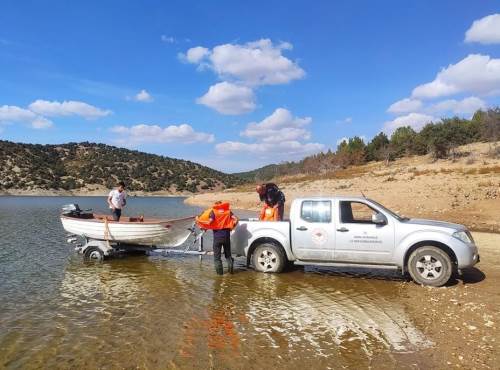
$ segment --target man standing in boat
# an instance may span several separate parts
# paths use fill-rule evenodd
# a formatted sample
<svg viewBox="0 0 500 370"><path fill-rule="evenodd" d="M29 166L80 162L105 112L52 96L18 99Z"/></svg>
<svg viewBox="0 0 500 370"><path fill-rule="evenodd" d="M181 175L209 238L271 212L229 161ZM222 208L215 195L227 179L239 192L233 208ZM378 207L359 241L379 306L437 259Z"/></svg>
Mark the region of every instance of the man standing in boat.
<svg viewBox="0 0 500 370"><path fill-rule="evenodd" d="M107 201L111 210L114 221L119 221L122 213L122 209L126 204L126 198L125 185L123 181L117 183L117 188L112 190L109 194Z"/></svg>

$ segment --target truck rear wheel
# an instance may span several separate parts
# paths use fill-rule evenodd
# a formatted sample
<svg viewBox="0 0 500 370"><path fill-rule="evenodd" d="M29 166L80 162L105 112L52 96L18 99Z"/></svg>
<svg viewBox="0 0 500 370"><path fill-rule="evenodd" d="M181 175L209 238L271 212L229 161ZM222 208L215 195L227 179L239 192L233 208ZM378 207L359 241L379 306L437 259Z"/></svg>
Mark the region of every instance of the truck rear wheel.
<svg viewBox="0 0 500 370"><path fill-rule="evenodd" d="M263 243L257 247L252 255L252 259L253 263L255 269L260 272L273 273L278 273L282 272L285 266L287 260L284 252L282 248L273 244L269 243Z"/></svg>
<svg viewBox="0 0 500 370"><path fill-rule="evenodd" d="M432 246L424 246L413 251L408 260L408 270L413 280L419 284L437 287L445 285L449 280L453 272L452 261L448 254L439 248Z"/></svg>

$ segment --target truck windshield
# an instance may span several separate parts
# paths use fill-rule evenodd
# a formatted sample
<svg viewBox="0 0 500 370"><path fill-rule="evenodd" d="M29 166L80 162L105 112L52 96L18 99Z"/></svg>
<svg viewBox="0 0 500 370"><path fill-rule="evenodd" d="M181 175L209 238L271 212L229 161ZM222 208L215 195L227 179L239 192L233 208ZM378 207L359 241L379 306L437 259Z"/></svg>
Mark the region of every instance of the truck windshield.
<svg viewBox="0 0 500 370"><path fill-rule="evenodd" d="M399 221L406 221L410 219L406 217L403 217L392 211L375 201L371 199L368 200L371 202L379 208L384 211L388 213Z"/></svg>

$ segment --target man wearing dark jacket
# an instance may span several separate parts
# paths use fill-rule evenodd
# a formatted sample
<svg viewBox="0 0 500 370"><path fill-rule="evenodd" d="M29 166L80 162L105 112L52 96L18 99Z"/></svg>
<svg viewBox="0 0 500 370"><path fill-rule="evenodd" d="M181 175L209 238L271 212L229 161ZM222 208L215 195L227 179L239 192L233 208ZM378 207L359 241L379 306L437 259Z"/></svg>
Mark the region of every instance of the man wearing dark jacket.
<svg viewBox="0 0 500 370"><path fill-rule="evenodd" d="M276 208L278 212L278 221L283 221L284 209L285 197L283 193L276 184L272 183L263 184L257 185L256 190L259 195L260 201L263 201L270 207Z"/></svg>

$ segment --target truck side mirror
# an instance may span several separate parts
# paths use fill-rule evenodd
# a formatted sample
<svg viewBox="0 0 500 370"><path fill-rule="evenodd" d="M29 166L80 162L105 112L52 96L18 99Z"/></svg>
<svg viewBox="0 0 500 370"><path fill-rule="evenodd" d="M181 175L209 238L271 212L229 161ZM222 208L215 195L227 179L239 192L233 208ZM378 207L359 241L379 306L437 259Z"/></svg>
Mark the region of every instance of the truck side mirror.
<svg viewBox="0 0 500 370"><path fill-rule="evenodd" d="M383 225L387 224L387 220L385 216L381 213L375 213L373 214L372 215L372 223L379 225Z"/></svg>

